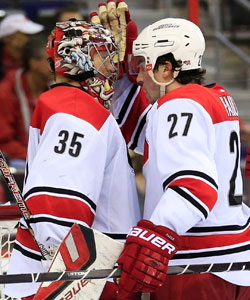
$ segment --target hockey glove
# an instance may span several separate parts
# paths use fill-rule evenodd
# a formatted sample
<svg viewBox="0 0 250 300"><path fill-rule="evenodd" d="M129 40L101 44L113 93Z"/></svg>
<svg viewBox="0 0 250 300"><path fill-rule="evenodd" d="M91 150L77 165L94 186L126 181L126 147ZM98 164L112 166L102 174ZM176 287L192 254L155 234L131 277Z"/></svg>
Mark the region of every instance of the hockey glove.
<svg viewBox="0 0 250 300"><path fill-rule="evenodd" d="M118 291L118 287L116 283L112 282L106 282L105 286L103 290L99 300L116 300L116 296Z"/></svg>
<svg viewBox="0 0 250 300"><path fill-rule="evenodd" d="M147 220L142 220L138 222L137 226L133 227L127 237L124 249L117 262L119 266L123 270L118 287L118 292L117 299L121 300L124 299L128 299L128 293L135 293L139 291L147 293L154 292L158 287L162 286L167 276L168 262L176 252L180 239L178 235L170 229L163 226L156 226L151 222Z"/></svg>
<svg viewBox="0 0 250 300"><path fill-rule="evenodd" d="M120 51L119 52L120 72L119 77L120 79L125 71L131 81L136 82L136 78L135 74L132 74L130 70L129 63L131 61L132 53L132 45L133 41L137 38L138 32L136 23L133 21L131 21L130 14L127 4L122 0L118 0L115 4L114 0L107 0L107 6L104 2L99 4L99 15L95 12L91 13L90 16L91 22L96 23L101 23L105 27L111 31L114 37L116 42L119 46Z"/></svg>

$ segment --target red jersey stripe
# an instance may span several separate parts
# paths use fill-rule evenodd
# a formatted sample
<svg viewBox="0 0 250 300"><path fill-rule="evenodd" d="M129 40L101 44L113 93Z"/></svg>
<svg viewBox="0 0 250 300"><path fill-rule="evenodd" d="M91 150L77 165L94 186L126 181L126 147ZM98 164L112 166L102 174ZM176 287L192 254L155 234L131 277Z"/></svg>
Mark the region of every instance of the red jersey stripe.
<svg viewBox="0 0 250 300"><path fill-rule="evenodd" d="M27 204L30 210L32 215L43 214L54 216L61 218L69 219L73 219L85 222L90 226L91 226L94 220L94 214L88 205L82 201L76 199L72 199L61 197L55 197L50 195L42 194L43 195L38 195L31 197L27 200Z"/></svg>
<svg viewBox="0 0 250 300"><path fill-rule="evenodd" d="M235 245L240 243L249 242L250 238L250 228L247 228L247 229L240 233L232 234L233 233L227 234L210 235L206 236L181 236L181 245L179 250L194 250L210 248L219 247L226 247L230 245Z"/></svg>
<svg viewBox="0 0 250 300"><path fill-rule="evenodd" d="M16 239L16 240L24 246L32 250L40 252L40 251L31 234L29 230L28 229L24 229L19 226L17 230Z"/></svg>
<svg viewBox="0 0 250 300"><path fill-rule="evenodd" d="M211 211L215 204L217 199L217 191L212 187L205 182L203 181L191 178L182 178L174 181L169 185L169 187L173 186L177 186L186 188L194 195L204 203L209 209Z"/></svg>

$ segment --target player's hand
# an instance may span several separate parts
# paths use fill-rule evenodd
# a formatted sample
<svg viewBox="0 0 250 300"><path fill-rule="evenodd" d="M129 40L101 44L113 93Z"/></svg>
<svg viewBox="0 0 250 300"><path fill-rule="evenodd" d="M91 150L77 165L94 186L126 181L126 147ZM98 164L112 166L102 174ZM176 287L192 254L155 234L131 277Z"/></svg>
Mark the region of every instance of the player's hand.
<svg viewBox="0 0 250 300"><path fill-rule="evenodd" d="M124 299L128 299L128 293L144 292L147 293L154 292L158 287L162 286L167 276L168 262L176 252L180 239L178 235L170 229L163 226L156 226L151 222L147 220L142 220L138 222L137 226L133 227L127 237L124 249L118 261L118 265L123 270L118 287L118 292L117 299L121 300Z"/></svg>
<svg viewBox="0 0 250 300"><path fill-rule="evenodd" d="M127 4L122 0L118 0L115 4L115 0L108 0L106 5L105 3L99 3L99 12L94 12L90 14L91 22L95 23L99 23L111 31L114 37L116 42L119 46L119 51L120 73L119 77L120 79L125 71L131 81L136 82L136 76L131 70L129 64L131 60L132 54L132 47L133 41L137 38L138 32L137 26L135 22L131 20L129 9Z"/></svg>

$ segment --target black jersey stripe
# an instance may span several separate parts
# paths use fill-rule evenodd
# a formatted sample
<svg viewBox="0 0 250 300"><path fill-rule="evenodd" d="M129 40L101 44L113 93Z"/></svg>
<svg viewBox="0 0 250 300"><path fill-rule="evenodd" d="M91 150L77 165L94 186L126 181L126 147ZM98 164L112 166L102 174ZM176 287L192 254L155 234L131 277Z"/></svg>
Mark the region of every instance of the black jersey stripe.
<svg viewBox="0 0 250 300"><path fill-rule="evenodd" d="M215 86L216 84L217 83L213 83L205 85L206 88L211 88Z"/></svg>
<svg viewBox="0 0 250 300"><path fill-rule="evenodd" d="M127 111L132 99L134 96L138 88L141 88L138 85L134 84L131 89L125 101L119 114L117 119L116 120L119 126L121 124Z"/></svg>
<svg viewBox="0 0 250 300"><path fill-rule="evenodd" d="M178 254L178 251L177 254L171 259L175 260L182 259L190 259L199 258L219 256L225 255L234 254L250 250L250 244L242 246L240 246L228 249L214 250L201 252L197 253L198 252L193 253L191 252Z"/></svg>
<svg viewBox="0 0 250 300"><path fill-rule="evenodd" d="M117 233L103 233L106 235L110 237L111 238L116 240L117 239L124 239L125 241L127 234Z"/></svg>
<svg viewBox="0 0 250 300"><path fill-rule="evenodd" d="M19 245L15 243L14 244L14 249L15 249L20 252L25 256L32 259L39 261L41 261L42 257L41 255L37 254L34 253L27 250L23 248Z"/></svg>
<svg viewBox="0 0 250 300"><path fill-rule="evenodd" d="M193 170L183 170L185 171L180 171L175 173L166 179L163 183L163 189L165 190L166 187L173 181L177 178L183 176L194 176L199 177L203 179L204 179L209 182L217 189L218 189L218 185L216 183L213 178L202 172Z"/></svg>
<svg viewBox="0 0 250 300"><path fill-rule="evenodd" d="M40 187L36 187L31 189L24 195L24 199L28 199L26 198L33 194L42 192L49 193L72 196L80 198L88 203L93 210L96 211L96 204L89 198L84 194L79 192L67 189L59 188L57 188L41 186Z"/></svg>
<svg viewBox="0 0 250 300"><path fill-rule="evenodd" d="M32 217L29 221L30 225L32 222L33 224L36 223L46 223L44 222L56 224L62 226L69 227L71 228L74 223L75 222L69 221L59 220L52 217L36 217L32 216Z"/></svg>
<svg viewBox="0 0 250 300"><path fill-rule="evenodd" d="M147 114L145 114L141 120L135 134L133 139L133 143L131 144L129 148L132 150L133 150L137 147L139 138L144 126L145 126L146 122L146 120Z"/></svg>
<svg viewBox="0 0 250 300"><path fill-rule="evenodd" d="M182 197L184 198L197 208L204 216L206 218L208 217L208 213L205 208L194 199L194 198L179 187L175 186L171 186L170 189L174 190L177 193Z"/></svg>
<svg viewBox="0 0 250 300"><path fill-rule="evenodd" d="M25 173L24 182L26 185L27 178L29 173L29 169L28 162L27 160L25 167Z"/></svg>
<svg viewBox="0 0 250 300"><path fill-rule="evenodd" d="M194 227L188 230L187 232L192 233L209 233L220 232L241 231L245 229L249 226L250 221L250 217L244 225L226 225L206 227Z"/></svg>

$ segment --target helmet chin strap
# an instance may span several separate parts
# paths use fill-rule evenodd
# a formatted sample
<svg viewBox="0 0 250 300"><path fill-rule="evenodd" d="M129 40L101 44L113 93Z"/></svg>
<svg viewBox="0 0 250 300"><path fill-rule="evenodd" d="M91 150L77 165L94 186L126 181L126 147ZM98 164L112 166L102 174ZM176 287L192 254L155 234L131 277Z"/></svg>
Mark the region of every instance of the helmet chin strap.
<svg viewBox="0 0 250 300"><path fill-rule="evenodd" d="M164 96L166 93L166 87L173 83L174 82L176 77L177 77L179 73L179 69L178 71L174 71L173 74L173 78L169 81L164 83L160 82L159 82L155 79L154 74L152 70L148 71L148 72L151 78L156 84L160 86L160 97Z"/></svg>

